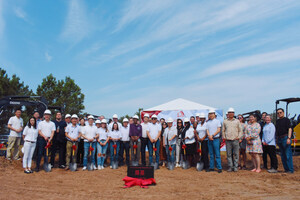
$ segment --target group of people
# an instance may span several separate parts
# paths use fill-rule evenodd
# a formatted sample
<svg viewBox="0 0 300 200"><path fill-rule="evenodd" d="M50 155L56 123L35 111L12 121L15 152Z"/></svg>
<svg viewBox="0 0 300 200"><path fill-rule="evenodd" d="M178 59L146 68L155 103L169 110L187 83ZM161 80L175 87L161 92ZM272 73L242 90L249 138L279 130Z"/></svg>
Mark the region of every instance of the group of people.
<svg viewBox="0 0 300 200"><path fill-rule="evenodd" d="M247 125L242 115L235 116L234 108L229 108L222 124L216 117L215 110L209 110L208 117L203 112L189 118L179 119L160 119L154 114L150 117L148 113L144 115L141 123L137 114L130 119L124 118L120 124L117 114L112 116L112 120L109 124L103 115L96 120L91 115L81 119L75 114L67 114L64 121L60 112L56 113L55 120L51 121L52 114L50 110L45 110L42 121L36 111L23 130L24 123L21 117L21 110L16 110L15 115L9 119L8 124L10 135L8 140L7 159L20 159L18 150L21 139L21 132L24 141L23 152L23 167L25 173L33 173L32 167L32 159L36 156L36 172L40 171L40 162L44 156L44 162L48 160L48 149L51 155L50 164L54 166L56 153L59 152L59 167L68 170L72 162L82 164L82 170L87 170L88 155L90 155L92 165L94 170L100 170L107 166L112 167L112 163L117 161L119 165L131 165L133 161L142 166L151 165L155 163L163 165L170 163L180 168L184 161L192 167L198 162L203 162L205 172L215 171L215 163L218 172L222 173L222 165L220 151L220 143L225 140L227 157L228 172L236 172L240 169L246 169L247 153L251 155L253 166L252 172L261 172L261 154L264 168L268 169L267 158L268 154L271 161L271 167L268 172L277 173L278 163L276 153L276 142L279 147L282 161L285 172L294 173L291 145L291 139L292 129L289 121L284 115L284 109L278 108L276 126L272 122L270 114L263 113L261 122L257 122L257 116L250 114ZM149 153L149 160L145 159L147 148ZM14 149L13 155L10 153Z"/></svg>

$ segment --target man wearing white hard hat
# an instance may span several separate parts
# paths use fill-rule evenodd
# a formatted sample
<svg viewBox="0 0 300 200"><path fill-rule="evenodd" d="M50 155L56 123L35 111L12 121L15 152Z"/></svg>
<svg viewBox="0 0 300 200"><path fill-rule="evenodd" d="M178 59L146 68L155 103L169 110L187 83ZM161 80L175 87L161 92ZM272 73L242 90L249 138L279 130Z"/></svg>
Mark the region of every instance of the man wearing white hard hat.
<svg viewBox="0 0 300 200"><path fill-rule="evenodd" d="M36 163L36 172L38 172L39 171L40 163L42 156L44 156L44 161L49 158L46 155L45 146L46 148L47 143L50 143L54 135L55 130L55 125L51 120L50 122L51 116L51 111L49 110L45 110L44 115L44 119L43 121L39 123L38 127L39 133L37 145L38 145L38 155Z"/></svg>
<svg viewBox="0 0 300 200"><path fill-rule="evenodd" d="M222 132L223 140L224 138L226 143L226 147L228 166L228 172L232 172L232 171L236 172L238 171L239 151L239 141L242 140L243 133L241 125L238 119L234 118L234 112L235 112L233 108L229 108L227 112L228 114L228 118L224 120L223 125Z"/></svg>
<svg viewBox="0 0 300 200"><path fill-rule="evenodd" d="M78 116L75 114L74 113L71 117L71 124L68 125L65 132L65 135L67 139L66 152L66 170L70 169L69 168L69 165L71 161L71 156L72 158L72 162L73 160L75 164L76 163L77 157L78 142L79 142L81 136L80 131L80 127L77 123L78 119ZM73 157L72 152L73 148L75 152L74 155Z"/></svg>
<svg viewBox="0 0 300 200"><path fill-rule="evenodd" d="M134 151L136 151L137 157L137 159L138 163L140 158L141 144L141 139L140 139L142 136L142 126L139 124L138 123L139 117L136 115L134 115L133 118L133 124L130 124L130 128L129 132L130 140L131 153L132 159L133 161Z"/></svg>
<svg viewBox="0 0 300 200"><path fill-rule="evenodd" d="M215 110L209 110L209 119L206 124L207 130L207 135L209 140L208 142L208 146L210 157L210 167L209 171L214 171L215 165L215 159L216 161L216 166L218 170L218 173L222 173L222 169L220 151L220 139L221 123L220 121L216 119Z"/></svg>
<svg viewBox="0 0 300 200"><path fill-rule="evenodd" d="M155 153L156 163L159 163L159 154L160 140L159 140L161 133L161 125L157 123L157 115L153 114L151 118L151 122L148 126L147 133L149 140L148 145L149 143L149 164L151 165L153 162L153 147L154 145L156 149Z"/></svg>
<svg viewBox="0 0 300 200"><path fill-rule="evenodd" d="M199 116L199 121L196 130L197 136L196 134L197 141L201 143L201 160L204 164L204 168L206 171L207 173L209 170L209 166L208 149L208 140L207 133L206 120L206 116L204 113L200 113Z"/></svg>
<svg viewBox="0 0 300 200"><path fill-rule="evenodd" d="M149 142L147 134L147 131L149 123L149 114L146 113L143 117L143 123L141 124L142 128L142 137L140 138L141 140L141 158L142 166L146 166L146 146L149 150Z"/></svg>
<svg viewBox="0 0 300 200"><path fill-rule="evenodd" d="M124 152L125 150L126 161L126 165L129 166L130 159L129 154L130 144L129 129L130 129L128 124L129 122L130 121L126 118L124 118L123 121L123 125L121 127L120 131L122 136L121 139L120 143L119 160L119 165L122 166L124 165Z"/></svg>
<svg viewBox="0 0 300 200"><path fill-rule="evenodd" d="M167 122L168 127L164 130L163 139L163 145L165 148L166 149L167 161L169 164L171 161L172 165L175 161L176 141L177 131L177 130L175 126L173 126L173 119L168 117Z"/></svg>
<svg viewBox="0 0 300 200"><path fill-rule="evenodd" d="M54 122L56 130L54 134L53 141L53 143L51 147L51 165L54 165L55 157L57 150L57 146L59 150L59 168L65 168L65 164L66 164L65 160L66 156L66 144L67 142L65 134L65 130L67 126L67 125L66 121L62 120L62 116L61 112L57 112L56 115Z"/></svg>
<svg viewBox="0 0 300 200"><path fill-rule="evenodd" d="M114 123L117 123L118 125L119 131L122 125L119 121L118 123L118 116L119 115L115 114L112 116L112 120L110 124L109 122L109 129L111 132L112 128L112 127Z"/></svg>

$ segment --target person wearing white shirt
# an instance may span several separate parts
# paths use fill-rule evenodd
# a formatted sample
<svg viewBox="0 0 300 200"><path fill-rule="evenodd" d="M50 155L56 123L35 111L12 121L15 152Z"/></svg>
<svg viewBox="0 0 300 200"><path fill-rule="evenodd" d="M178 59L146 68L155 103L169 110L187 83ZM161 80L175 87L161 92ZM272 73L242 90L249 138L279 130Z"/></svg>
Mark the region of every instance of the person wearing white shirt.
<svg viewBox="0 0 300 200"><path fill-rule="evenodd" d="M125 150L126 158L126 165L129 166L130 159L129 154L130 145L129 128L129 120L126 118L124 118L123 121L123 127L122 125L120 129L121 135L120 147L119 156L119 164L120 166L124 165L124 152Z"/></svg>
<svg viewBox="0 0 300 200"><path fill-rule="evenodd" d="M141 140L141 158L142 166L146 166L146 146L149 151L149 140L147 134L148 127L149 123L149 114L146 113L144 116L144 122L141 124L142 128L142 137L140 138Z"/></svg>
<svg viewBox="0 0 300 200"><path fill-rule="evenodd" d="M266 123L263 128L263 134L262 138L263 148L263 154L264 168L267 169L268 169L267 160L267 155L269 155L271 162L271 169L267 171L270 173L277 173L278 164L277 155L276 157L276 152L275 133L276 129L274 125L271 121L271 117L270 115L266 115L265 120Z"/></svg>
<svg viewBox="0 0 300 200"><path fill-rule="evenodd" d="M110 153L111 155L110 168L112 168L112 162L114 161L118 161L118 154L120 145L121 133L119 130L119 128L117 122L114 122L112 126L112 131L109 132L109 137L111 142L110 143Z"/></svg>
<svg viewBox="0 0 300 200"><path fill-rule="evenodd" d="M36 126L36 120L34 117L30 117L28 125L25 128L23 132L24 146L23 164L24 172L28 174L34 172L31 170L31 166L33 154L36 147L36 142L38 135L38 130Z"/></svg>
<svg viewBox="0 0 300 200"><path fill-rule="evenodd" d="M97 160L98 170L104 169L104 163L106 156L107 149L109 140L109 131L107 127L107 123L106 119L102 119L101 122L101 126L102 127L98 128L97 148L97 151L98 155Z"/></svg>
<svg viewBox="0 0 300 200"><path fill-rule="evenodd" d="M175 161L176 142L177 131L176 127L173 126L173 119L171 118L170 117L167 121L167 123L168 127L164 130L163 141L163 145L165 148L166 149L167 161L168 162L174 163ZM170 154L171 151L171 156Z"/></svg>
<svg viewBox="0 0 300 200"><path fill-rule="evenodd" d="M118 115L116 114L114 114L112 118L112 122L110 123L109 123L108 127L110 131L111 131L113 127L112 127L114 123L117 123L118 124L118 128L120 131L120 129L122 125L122 124L118 122Z"/></svg>
<svg viewBox="0 0 300 200"><path fill-rule="evenodd" d="M153 148L156 148L155 155L156 159L156 163L159 163L159 152L160 140L159 140L161 133L161 125L157 123L157 117L156 115L152 115L151 119L152 121L148 126L147 133L149 140L148 144L149 146L149 164L151 165L153 162Z"/></svg>
<svg viewBox="0 0 300 200"><path fill-rule="evenodd" d="M207 132L206 121L205 123L206 118L204 113L200 113L199 115L199 119L198 124L196 130L196 136L198 141L200 142L201 146L201 160L204 164L204 168L206 171L207 173L209 170L209 166L208 149L208 141Z"/></svg>
<svg viewBox="0 0 300 200"><path fill-rule="evenodd" d="M83 139L84 137L84 152L83 165L83 169L81 170L86 170L87 166L88 156L90 149L91 146L93 150L91 152L92 163L94 167L95 171L97 169L95 163L95 156L96 140L98 132L97 128L98 127L94 126L94 118L93 116L89 116L88 119L88 123L89 123L86 127L85 125L82 133L81 132Z"/></svg>
<svg viewBox="0 0 300 200"><path fill-rule="evenodd" d="M216 119L215 111L214 110L210 110L209 113L209 119L206 124L207 128L207 135L209 139L208 143L208 147L210 156L210 167L209 171L214 171L215 163L215 159L217 164L218 173L222 173L221 159L220 152L220 137L221 125L220 121Z"/></svg>
<svg viewBox="0 0 300 200"><path fill-rule="evenodd" d="M72 158L72 162L73 160L75 164L76 163L77 157L78 142L81 136L80 131L80 127L77 123L78 119L78 116L75 114L74 113L71 117L71 124L70 124L66 127L65 134L67 140L66 149L66 170L70 169L69 168L69 165L71 161L71 156ZM74 151L74 155L73 157L72 151Z"/></svg>
<svg viewBox="0 0 300 200"><path fill-rule="evenodd" d="M9 160L11 160L11 153L12 149L14 150L13 153L13 158L16 160L20 159L19 158L19 148L21 140L21 133L23 129L23 120L21 117L21 110L19 109L18 108L15 112L15 116L11 117L8 122L8 129L10 129L10 135L8 139L8 145L6 154L6 158Z"/></svg>
<svg viewBox="0 0 300 200"><path fill-rule="evenodd" d="M185 137L184 141L186 146L186 151L187 159L189 163L189 166L192 166L192 162L194 155L195 157L196 149L196 144L195 135L194 131L195 131L197 126L197 122L195 122L195 120L193 125L189 125L191 124L185 121L185 128L186 132L185 133Z"/></svg>
<svg viewBox="0 0 300 200"><path fill-rule="evenodd" d="M54 135L54 131L56 130L54 122L50 121L51 117L51 111L49 110L45 110L44 115L44 119L43 121L39 123L38 128L39 134L37 142L38 148L38 155L36 163L36 172L39 172L40 162L43 155L44 157L44 163L47 158L49 157L46 155L46 151L45 148L47 144L51 144L51 140L52 140Z"/></svg>
<svg viewBox="0 0 300 200"><path fill-rule="evenodd" d="M81 134L80 140L78 144L77 157L77 162L78 166L82 167L83 165L84 148L84 139ZM79 124L80 128L79 132L81 133L84 132L85 122L84 118L81 118L79 122L80 122Z"/></svg>

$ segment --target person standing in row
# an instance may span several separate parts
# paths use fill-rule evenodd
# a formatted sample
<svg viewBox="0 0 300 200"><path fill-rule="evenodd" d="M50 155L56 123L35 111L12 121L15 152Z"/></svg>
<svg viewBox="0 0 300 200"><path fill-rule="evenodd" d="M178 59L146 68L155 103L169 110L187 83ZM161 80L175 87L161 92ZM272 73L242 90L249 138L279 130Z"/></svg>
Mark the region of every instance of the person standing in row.
<svg viewBox="0 0 300 200"><path fill-rule="evenodd" d="M240 124L239 120L235 119L234 116L234 109L229 107L228 112L228 118L224 120L223 125L222 134L224 141L225 139L227 156L228 166L228 172L232 172L232 171L236 172L238 171L239 153L239 141L241 141L243 136L241 124Z"/></svg>
<svg viewBox="0 0 300 200"><path fill-rule="evenodd" d="M153 163L153 150L154 146L156 149L155 153L156 163L159 163L159 152L160 140L159 140L161 133L161 125L157 123L157 117L155 114L151 116L152 121L148 126L147 133L149 140L149 144L148 142L149 148L149 165L152 165Z"/></svg>
<svg viewBox="0 0 300 200"><path fill-rule="evenodd" d="M260 138L262 141L263 133L263 127L265 126L266 122L265 118L267 114L266 112L263 112L260 120L258 123L260 124L261 128Z"/></svg>
<svg viewBox="0 0 300 200"><path fill-rule="evenodd" d="M208 147L210 156L210 171L214 171L215 163L215 159L217 165L218 173L221 173L222 171L221 159L220 152L220 137L221 125L220 121L216 119L215 111L214 110L210 110L209 113L209 119L206 124L207 128L207 135L209 139L208 143Z"/></svg>
<svg viewBox="0 0 300 200"><path fill-rule="evenodd" d="M30 117L28 125L25 128L23 132L24 145L24 149L23 162L24 173L33 173L32 169L31 171L31 166L33 154L36 147L36 142L38 135L38 130L36 126L36 120L34 117Z"/></svg>
<svg viewBox="0 0 300 200"><path fill-rule="evenodd" d="M97 147L97 151L98 155L97 160L98 170L104 169L104 162L106 155L108 145L109 137L109 131L107 127L107 123L106 119L102 119L101 123L101 127L98 129L98 133L99 135L97 141L98 139Z"/></svg>
<svg viewBox="0 0 300 200"><path fill-rule="evenodd" d="M173 119L171 118L170 117L167 121L168 126L165 130L163 136L163 145L165 148L167 158L167 162L170 163L174 163L175 161L176 142L176 140L177 132L176 127L173 126Z"/></svg>
<svg viewBox="0 0 300 200"><path fill-rule="evenodd" d="M67 122L62 120L62 116L60 112L57 112L56 115L56 119L53 121L55 125L56 129L53 140L51 155L51 165L54 165L55 156L57 148L58 146L59 150L59 168L65 168L66 160L65 161L66 151L66 141L65 130L67 126Z"/></svg>
<svg viewBox="0 0 300 200"><path fill-rule="evenodd" d="M110 160L110 168L112 168L112 165L113 161L118 161L118 156L120 145L121 133L119 130L119 127L117 122L115 122L112 124L112 128L110 132L109 131L110 145L110 155L111 153Z"/></svg>
<svg viewBox="0 0 300 200"><path fill-rule="evenodd" d="M128 125L129 124L129 120L126 118L123 119L123 124L120 130L121 134L120 148L119 155L119 164L120 166L124 165L124 153L125 151L126 161L126 165L129 166L130 159L129 155L130 143L129 131L130 129Z"/></svg>
<svg viewBox="0 0 300 200"><path fill-rule="evenodd" d="M97 128L94 124L94 117L90 115L89 117L88 115L88 125L84 126L83 132L81 132L82 136L84 139L84 152L83 165L83 169L81 170L86 170L87 168L88 156L90 149L91 146L93 149L91 152L91 157L93 165L94 170L96 170L95 159L96 137L97 138L98 133Z"/></svg>
<svg viewBox="0 0 300 200"><path fill-rule="evenodd" d="M112 121L111 124L110 122L108 126L109 130L112 130L114 122L115 123L117 123L119 131L121 127L122 126L120 122L118 122L118 115L116 114L115 113L112 117Z"/></svg>
<svg viewBox="0 0 300 200"><path fill-rule="evenodd" d="M269 155L271 162L271 169L267 171L270 173L277 173L278 164L277 155L276 157L276 152L275 133L276 129L274 125L271 121L271 117L270 115L266 115L265 117L265 121L266 123L263 128L263 135L262 139L263 149L263 156L264 168L267 169L268 169L267 160L267 155Z"/></svg>
<svg viewBox="0 0 300 200"><path fill-rule="evenodd" d="M246 151L246 146L247 142L245 138L246 136L246 129L247 125L245 123L244 117L242 115L238 115L238 119L240 122L242 129L243 135L241 139L239 144L240 148L239 156L240 154L239 161L239 169L247 170L246 169L246 162L247 158ZM242 162L243 160L243 164L242 166Z"/></svg>
<svg viewBox="0 0 300 200"><path fill-rule="evenodd" d="M134 115L133 118L133 124L130 124L130 128L129 132L130 140L131 156L132 156L131 159L132 161L133 159L135 149L132 147L135 145L137 145L136 152L137 156L137 160L139 163L141 148L141 142L140 138L142 137L142 126L139 124L138 123L139 117L136 115Z"/></svg>
<svg viewBox="0 0 300 200"><path fill-rule="evenodd" d="M49 110L45 110L44 115L44 119L41 123L40 121L38 128L39 134L37 142L38 148L38 155L36 163L36 172L39 172L40 162L43 155L44 157L44 161L49 158L48 157L46 154L45 148L47 144L47 143L52 144L49 142L51 142L54 136L55 129L55 125L51 120L50 122L51 116L51 111Z"/></svg>
<svg viewBox="0 0 300 200"><path fill-rule="evenodd" d="M260 161L261 163L260 157L259 155L263 153L261 141L260 136L261 127L260 126L257 122L257 118L252 113L249 117L249 123L246 130L247 150L248 154L249 152L252 157L252 161L254 166L254 169L250 170L253 172L257 172L257 173L261 172Z"/></svg>
<svg viewBox="0 0 300 200"><path fill-rule="evenodd" d="M65 132L66 132L65 135L67 139L66 150L66 170L70 169L69 168L69 165L71 161L71 156L72 158L72 162L73 160L75 164L77 159L78 141L79 141L81 136L80 131L80 127L77 123L78 119L78 116L75 114L74 113L71 117L71 124L68 125ZM75 151L74 156L72 153L73 149Z"/></svg>
<svg viewBox="0 0 300 200"><path fill-rule="evenodd" d="M206 121L205 123L206 118L204 113L200 113L199 116L199 120L198 125L196 131L197 135L196 136L197 140L201 143L201 160L204 164L204 168L206 171L207 173L209 170L209 166L208 149L208 139L207 134Z"/></svg>
<svg viewBox="0 0 300 200"><path fill-rule="evenodd" d="M184 141L186 145L186 151L187 159L189 163L189 166L193 166L193 158L196 152L196 144L194 131L195 131L197 126L197 122L194 121L194 124L188 124L190 123L185 124L185 131L186 129Z"/></svg>
<svg viewBox="0 0 300 200"><path fill-rule="evenodd" d="M8 129L10 129L10 134L8 140L8 145L6 154L6 158L9 160L11 160L11 153L12 149L14 150L13 153L13 159L18 160L19 160L19 148L21 140L21 133L23 129L23 120L21 117L21 110L19 109L18 108L15 112L15 116L11 117L8 122Z"/></svg>
<svg viewBox="0 0 300 200"><path fill-rule="evenodd" d="M146 113L144 116L144 122L141 124L142 128L142 137L140 138L141 140L141 156L142 166L146 166L146 146L149 151L149 140L147 134L148 127L149 123L149 114Z"/></svg>
<svg viewBox="0 0 300 200"><path fill-rule="evenodd" d="M164 121L165 122L161 123L161 128L162 126L161 133L161 137L159 138L161 142L160 143L160 152L159 150L160 158L160 166L165 166L166 162L167 162L167 158L165 146L163 144L163 140L164 142L163 137L164 133L168 127L167 123Z"/></svg>
<svg viewBox="0 0 300 200"><path fill-rule="evenodd" d="M81 135L80 140L78 144L77 158L77 162L79 165L80 166L84 165L83 164L84 148L84 138L81 136L83 135ZM85 121L84 118L81 118L79 122L81 123L79 123L80 127L80 133L82 133L84 130L85 125Z"/></svg>
<svg viewBox="0 0 300 200"><path fill-rule="evenodd" d="M175 167L180 167L181 165L180 166L181 157L182 153L181 155L181 149L182 141L184 138L184 134L183 129L184 131L183 121L181 119L177 119L177 129L176 146L176 163Z"/></svg>
<svg viewBox="0 0 300 200"><path fill-rule="evenodd" d="M281 158L282 162L285 172L290 173L294 173L293 160L292 154L291 143L292 130L290 122L288 118L284 117L284 111L282 108L278 108L280 109L277 109L277 114L278 118L276 122L276 135L277 141L281 154Z"/></svg>

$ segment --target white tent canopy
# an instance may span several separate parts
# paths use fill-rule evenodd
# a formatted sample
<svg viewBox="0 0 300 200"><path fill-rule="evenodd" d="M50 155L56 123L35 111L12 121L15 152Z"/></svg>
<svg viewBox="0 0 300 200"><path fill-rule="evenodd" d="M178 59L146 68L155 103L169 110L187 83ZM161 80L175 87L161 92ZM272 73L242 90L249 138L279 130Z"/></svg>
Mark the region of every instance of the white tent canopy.
<svg viewBox="0 0 300 200"><path fill-rule="evenodd" d="M159 111L165 110L163 111L172 110L211 110L209 109L218 110L215 108L211 107L197 103L185 99L179 98L174 100L173 100L163 104L147 109L143 110L146 111L150 111L161 110Z"/></svg>

